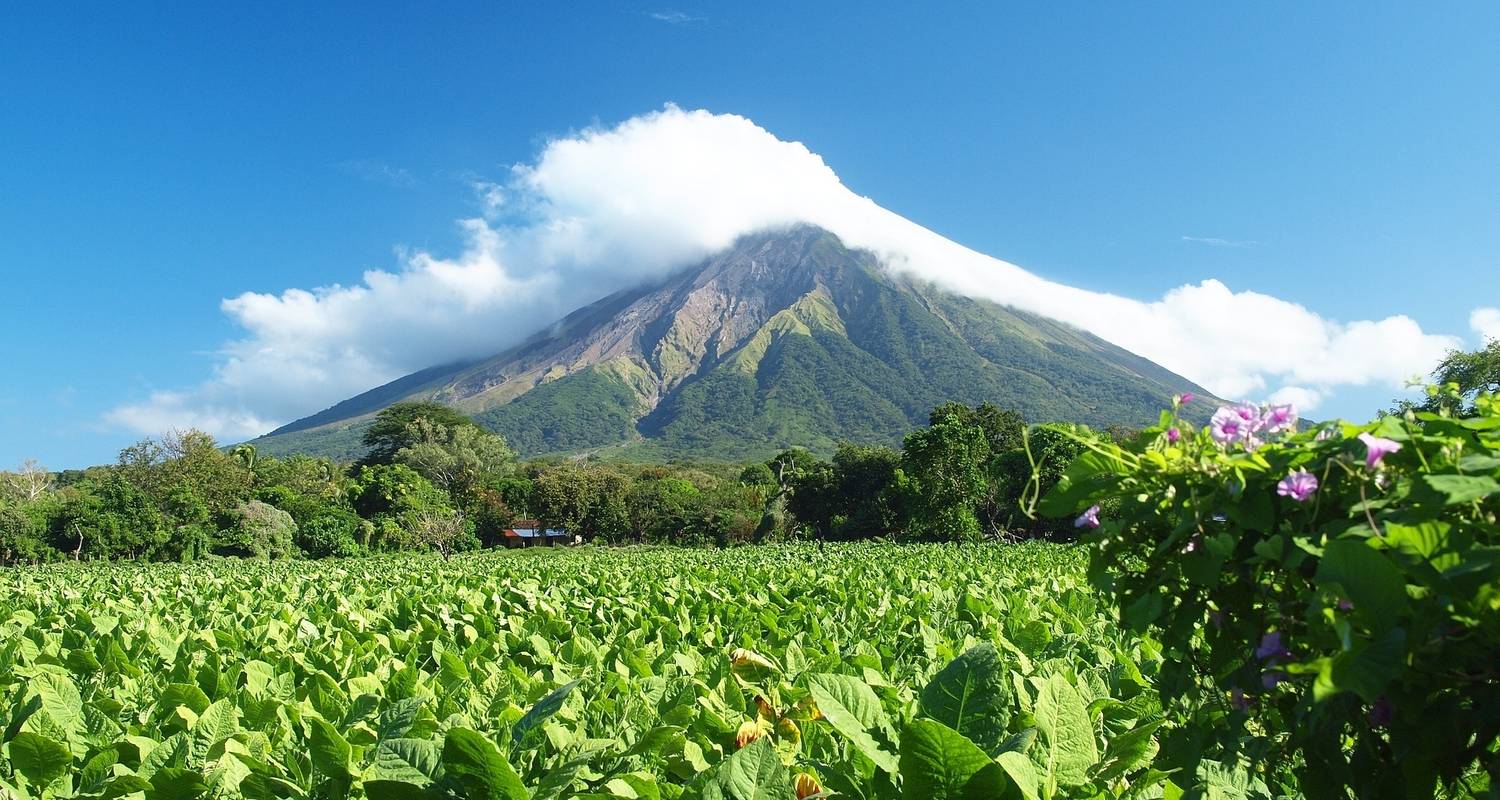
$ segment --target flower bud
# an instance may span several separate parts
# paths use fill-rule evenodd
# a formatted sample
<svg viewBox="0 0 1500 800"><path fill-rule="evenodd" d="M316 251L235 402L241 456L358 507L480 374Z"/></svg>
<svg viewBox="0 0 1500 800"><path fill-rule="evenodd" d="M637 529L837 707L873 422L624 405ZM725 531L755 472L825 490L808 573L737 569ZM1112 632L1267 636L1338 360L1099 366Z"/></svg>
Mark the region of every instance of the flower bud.
<svg viewBox="0 0 1500 800"><path fill-rule="evenodd" d="M761 738L764 732L760 724L754 721L746 721L738 728L735 739L737 748L742 748Z"/></svg>
<svg viewBox="0 0 1500 800"><path fill-rule="evenodd" d="M821 792L822 788L817 779L809 773L803 772L797 774L794 780L794 788L796 796L799 800L805 800Z"/></svg>

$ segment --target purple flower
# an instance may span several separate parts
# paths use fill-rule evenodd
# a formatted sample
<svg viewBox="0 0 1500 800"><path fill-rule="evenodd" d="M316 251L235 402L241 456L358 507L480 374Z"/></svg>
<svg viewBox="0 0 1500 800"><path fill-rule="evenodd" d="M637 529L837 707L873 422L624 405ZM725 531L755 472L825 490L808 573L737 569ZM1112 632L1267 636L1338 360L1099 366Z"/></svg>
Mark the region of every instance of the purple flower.
<svg viewBox="0 0 1500 800"><path fill-rule="evenodd" d="M1367 718L1371 725L1378 728L1387 726L1393 718L1393 708L1386 696L1381 696L1371 707L1367 714Z"/></svg>
<svg viewBox="0 0 1500 800"><path fill-rule="evenodd" d="M1350 600L1341 597L1337 602L1337 606L1338 610L1347 612L1353 610L1354 606Z"/></svg>
<svg viewBox="0 0 1500 800"><path fill-rule="evenodd" d="M1266 671L1261 675L1263 688L1272 689L1276 688L1286 677L1285 673L1277 671Z"/></svg>
<svg viewBox="0 0 1500 800"><path fill-rule="evenodd" d="M1097 505L1093 505L1077 518L1074 523L1075 528L1084 528L1095 529L1101 526L1098 517L1101 508Z"/></svg>
<svg viewBox="0 0 1500 800"><path fill-rule="evenodd" d="M1290 404L1270 405L1262 418L1264 428L1270 433L1279 433L1293 428L1298 420L1298 414L1294 406Z"/></svg>
<svg viewBox="0 0 1500 800"><path fill-rule="evenodd" d="M1290 473L1279 482L1277 486L1278 495L1291 498L1300 503L1305 501L1319 489L1319 482L1316 476L1302 469Z"/></svg>
<svg viewBox="0 0 1500 800"><path fill-rule="evenodd" d="M1255 652L1256 658L1263 661L1271 661L1287 657L1291 654L1285 648L1282 641L1281 631L1273 631L1263 635L1260 643Z"/></svg>
<svg viewBox="0 0 1500 800"><path fill-rule="evenodd" d="M1222 407L1215 412L1210 421L1210 429L1211 437L1218 443L1226 446L1243 438L1248 427L1244 421L1232 408Z"/></svg>
<svg viewBox="0 0 1500 800"><path fill-rule="evenodd" d="M1252 431L1259 429L1263 421L1262 416L1258 407L1251 404L1245 403L1231 408L1237 416L1247 424Z"/></svg>
<svg viewBox="0 0 1500 800"><path fill-rule="evenodd" d="M1172 427L1166 431L1167 438L1170 443L1177 443L1181 437L1181 431L1176 427Z"/></svg>
<svg viewBox="0 0 1500 800"><path fill-rule="evenodd" d="M1193 401L1195 395L1191 393L1184 393L1179 397L1179 402L1181 405L1185 405Z"/></svg>
<svg viewBox="0 0 1500 800"><path fill-rule="evenodd" d="M1373 436L1367 432L1359 434L1358 439L1366 445L1367 449L1366 463L1368 468L1374 469L1381 465L1382 460L1386 455L1397 452L1402 449L1402 444L1392 440Z"/></svg>

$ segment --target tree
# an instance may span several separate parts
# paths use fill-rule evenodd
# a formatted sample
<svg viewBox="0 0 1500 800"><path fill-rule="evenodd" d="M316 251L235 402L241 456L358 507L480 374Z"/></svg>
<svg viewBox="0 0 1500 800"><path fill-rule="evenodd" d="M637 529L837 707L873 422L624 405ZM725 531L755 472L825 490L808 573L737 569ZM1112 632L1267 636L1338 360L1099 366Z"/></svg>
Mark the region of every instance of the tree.
<svg viewBox="0 0 1500 800"><path fill-rule="evenodd" d="M369 464L382 464L391 463L401 449L417 443L411 424L420 419L435 427L446 429L465 427L477 427L472 419L449 407L439 403L419 401L408 401L394 404L380 411L362 437L362 443L371 449L362 463Z"/></svg>
<svg viewBox="0 0 1500 800"><path fill-rule="evenodd" d="M405 520L417 542L429 548L437 550L445 560L450 558L456 549L465 549L466 540L474 537L468 528L462 515L455 512L436 509L426 509L408 515Z"/></svg>
<svg viewBox="0 0 1500 800"><path fill-rule="evenodd" d="M443 426L419 416L410 423L405 435L409 443L395 453L394 461L411 467L459 502L469 497L473 490L485 476L502 474L511 468L515 456L502 437L473 425Z"/></svg>
<svg viewBox="0 0 1500 800"><path fill-rule="evenodd" d="M33 502L53 487L52 474L37 461L29 459L21 463L15 472L0 472L0 499L8 496L20 502Z"/></svg>
<svg viewBox="0 0 1500 800"><path fill-rule="evenodd" d="M0 507L0 565L8 565L25 562L33 562L55 557L55 552L43 542L29 516L18 508L10 507Z"/></svg>
<svg viewBox="0 0 1500 800"><path fill-rule="evenodd" d="M196 429L167 431L160 439L146 438L120 451L118 470L122 477L151 498L164 513L174 503L180 503L183 491L193 493L214 516L229 513L250 497L253 475L238 459L220 450L212 436Z"/></svg>
<svg viewBox="0 0 1500 800"><path fill-rule="evenodd" d="M835 452L832 463L836 490L835 513L844 518L844 535L872 536L886 533L902 522L896 520L891 502L891 494L900 465L901 454L886 446L861 446L844 442Z"/></svg>
<svg viewBox="0 0 1500 800"><path fill-rule="evenodd" d="M1431 375L1434 385L1429 391L1428 398L1419 404L1405 399L1396 401L1394 413L1401 414L1408 410L1438 413L1445 410L1454 415L1462 417L1476 416L1477 412L1474 401L1479 394L1500 392L1500 339L1490 339L1484 347L1473 351L1450 350Z"/></svg>
<svg viewBox="0 0 1500 800"><path fill-rule="evenodd" d="M978 424L965 420L964 414L943 414L931 427L912 432L904 438L901 464L911 511L909 531L920 537L950 540L976 540L981 533L976 507L986 494L989 484L986 468L990 452L986 433Z"/></svg>

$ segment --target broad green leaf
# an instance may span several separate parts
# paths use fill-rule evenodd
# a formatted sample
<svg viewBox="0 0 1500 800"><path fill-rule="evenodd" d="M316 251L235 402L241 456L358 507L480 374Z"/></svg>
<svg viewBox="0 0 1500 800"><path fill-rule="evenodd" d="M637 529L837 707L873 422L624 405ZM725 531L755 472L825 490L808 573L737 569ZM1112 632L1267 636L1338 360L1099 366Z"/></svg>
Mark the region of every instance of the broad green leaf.
<svg viewBox="0 0 1500 800"><path fill-rule="evenodd" d="M151 788L146 791L146 800L193 800L204 795L209 788L204 775L198 771L184 768L168 767L160 770L153 775L150 782Z"/></svg>
<svg viewBox="0 0 1500 800"><path fill-rule="evenodd" d="M976 774L994 762L981 749L958 732L939 722L918 718L908 724L902 732L899 769L905 800L956 800L965 797L965 788Z"/></svg>
<svg viewBox="0 0 1500 800"><path fill-rule="evenodd" d="M311 727L309 750L313 767L329 777L343 777L349 773L352 749L347 740L331 725L325 721L314 717L308 720Z"/></svg>
<svg viewBox="0 0 1500 800"><path fill-rule="evenodd" d="M1039 780L1036 774L1033 762L1021 752L1015 751L1007 751L999 754L996 758L997 765L1004 771L1026 800L1038 800Z"/></svg>
<svg viewBox="0 0 1500 800"><path fill-rule="evenodd" d="M1314 683L1314 699L1321 700L1343 691L1354 691L1367 703L1375 702L1386 690L1387 686L1401 673L1404 662L1406 633L1403 629L1396 627L1389 630L1376 640L1323 661L1321 669Z"/></svg>
<svg viewBox="0 0 1500 800"><path fill-rule="evenodd" d="M9 759L14 768L24 775L30 784L39 788L46 788L67 773L72 764L72 753L67 745L31 732L21 732L6 745Z"/></svg>
<svg viewBox="0 0 1500 800"><path fill-rule="evenodd" d="M65 731L74 732L81 726L83 714L82 701L76 685L68 677L50 672L43 672L30 680L30 684L40 701L41 707L52 721Z"/></svg>
<svg viewBox="0 0 1500 800"><path fill-rule="evenodd" d="M1099 759L1093 725L1084 701L1078 691L1060 675L1052 674L1043 685L1035 703L1035 715L1041 743L1040 757L1045 785L1075 786L1087 782L1089 771Z"/></svg>
<svg viewBox="0 0 1500 800"><path fill-rule="evenodd" d="M767 738L762 738L733 753L718 769L717 785L730 800L793 800L794 796L791 787L791 776Z"/></svg>
<svg viewBox="0 0 1500 800"><path fill-rule="evenodd" d="M515 724L512 730L513 742L521 743L531 731L561 710L567 698L579 683L575 680L555 689L540 700Z"/></svg>
<svg viewBox="0 0 1500 800"><path fill-rule="evenodd" d="M867 684L851 676L835 674L817 674L808 677L809 688L818 708L830 724L853 743L860 752L885 771L895 773L899 767L897 758L879 744L872 733L889 727L889 721L879 699Z"/></svg>
<svg viewBox="0 0 1500 800"><path fill-rule="evenodd" d="M1157 746L1153 736L1156 730L1162 725L1162 721L1158 720L1140 726L1110 739L1097 774L1098 779L1108 782L1115 780L1134 770L1147 764L1157 751Z"/></svg>
<svg viewBox="0 0 1500 800"><path fill-rule="evenodd" d="M435 740L397 738L381 741L376 750L374 764L371 770L371 777L379 780L400 781L422 785L438 778L442 763L441 747Z"/></svg>
<svg viewBox="0 0 1500 800"><path fill-rule="evenodd" d="M210 705L194 724L189 759L191 766L201 767L204 763L213 747L233 735L238 727L238 710L228 699L221 699Z"/></svg>
<svg viewBox="0 0 1500 800"><path fill-rule="evenodd" d="M1447 505L1466 504L1500 492L1500 483L1491 477L1458 475L1429 475L1423 476L1423 480L1429 487L1443 496Z"/></svg>
<svg viewBox="0 0 1500 800"><path fill-rule="evenodd" d="M442 759L447 779L457 785L469 800L527 800L529 795L520 778L492 741L476 731L463 728L453 728L447 732L442 751Z"/></svg>
<svg viewBox="0 0 1500 800"><path fill-rule="evenodd" d="M1382 631L1394 624L1408 604L1404 580L1400 571L1387 557L1361 540L1351 539L1338 539L1328 543L1318 567L1315 579L1319 584L1336 584L1341 587L1353 604L1356 615L1371 627Z"/></svg>
<svg viewBox="0 0 1500 800"><path fill-rule="evenodd" d="M999 653L992 644L984 643L970 649L948 664L927 685L921 693L921 710L924 715L938 721L963 734L987 753L993 755L998 753L1005 738L1011 712L1011 691L1007 671Z"/></svg>

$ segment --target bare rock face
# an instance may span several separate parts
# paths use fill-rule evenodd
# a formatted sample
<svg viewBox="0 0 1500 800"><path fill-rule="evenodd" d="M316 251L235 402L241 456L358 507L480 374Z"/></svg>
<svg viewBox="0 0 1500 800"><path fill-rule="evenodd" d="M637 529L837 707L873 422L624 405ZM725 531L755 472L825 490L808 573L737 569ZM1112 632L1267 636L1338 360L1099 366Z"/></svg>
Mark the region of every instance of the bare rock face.
<svg viewBox="0 0 1500 800"><path fill-rule="evenodd" d="M945 401L992 402L1017 409L1033 419L1135 424L1151 420L1173 392L1202 389L1144 359L1061 323L983 301L961 298L887 271L872 253L847 249L834 235L816 227L802 226L744 237L729 249L657 284L618 293L577 311L515 348L478 362L424 370L275 431L257 442L271 452L310 452L339 456L373 413L400 399L433 399L470 413L528 454L610 450L647 457L750 457L791 444L827 450L838 440L891 442L924 420L931 407Z"/></svg>

